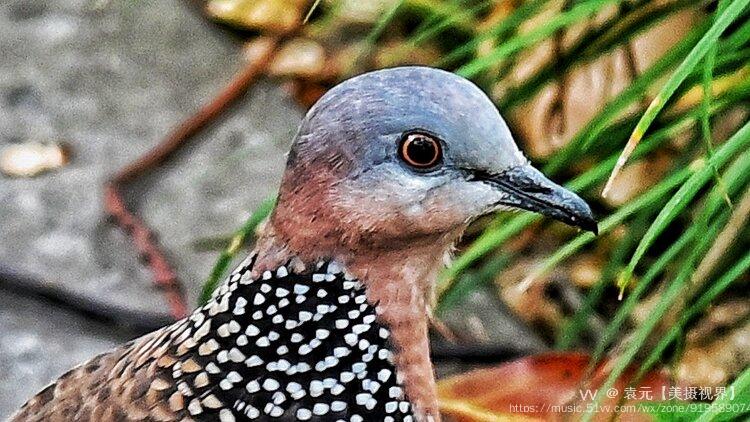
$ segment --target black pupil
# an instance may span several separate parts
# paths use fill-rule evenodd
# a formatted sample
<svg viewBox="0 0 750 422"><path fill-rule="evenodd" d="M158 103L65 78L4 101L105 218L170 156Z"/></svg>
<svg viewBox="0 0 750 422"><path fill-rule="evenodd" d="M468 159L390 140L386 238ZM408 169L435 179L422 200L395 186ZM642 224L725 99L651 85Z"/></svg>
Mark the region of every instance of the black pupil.
<svg viewBox="0 0 750 422"><path fill-rule="evenodd" d="M423 136L415 136L407 146L407 152L409 159L418 164L425 165L432 164L436 157L437 152L435 142Z"/></svg>

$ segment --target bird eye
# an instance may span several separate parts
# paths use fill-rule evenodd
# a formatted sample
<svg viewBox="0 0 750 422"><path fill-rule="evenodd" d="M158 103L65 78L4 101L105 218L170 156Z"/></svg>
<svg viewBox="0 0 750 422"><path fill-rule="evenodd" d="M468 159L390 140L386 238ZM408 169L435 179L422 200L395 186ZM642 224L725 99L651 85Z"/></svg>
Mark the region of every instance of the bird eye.
<svg viewBox="0 0 750 422"><path fill-rule="evenodd" d="M426 134L420 133L410 133L403 138L400 145L399 153L401 158L409 165L420 169L426 169L438 163L441 158L442 154L440 143L434 138Z"/></svg>

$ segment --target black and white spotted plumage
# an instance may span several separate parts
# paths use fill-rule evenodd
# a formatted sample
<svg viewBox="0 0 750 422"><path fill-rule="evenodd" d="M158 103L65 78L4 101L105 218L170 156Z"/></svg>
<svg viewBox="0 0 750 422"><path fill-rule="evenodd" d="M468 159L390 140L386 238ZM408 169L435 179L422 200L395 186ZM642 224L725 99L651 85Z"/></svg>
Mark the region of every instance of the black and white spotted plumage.
<svg viewBox="0 0 750 422"><path fill-rule="evenodd" d="M395 351L387 328L376 317L376 303L368 303L363 286L329 261L293 273L287 265L252 278L252 260L242 265L220 289L211 303L182 321L138 339L69 372L30 401L13 420L18 421L181 421L218 420L222 422L259 419L312 420L411 420L414 406L422 421L440 418L427 334L427 298L435 282L440 259L460 235L467 222L498 209L511 208L534 211L594 232L598 227L589 207L581 198L549 180L531 166L518 149L507 126L490 99L473 83L445 71L420 67L404 67L377 71L357 76L328 91L307 114L294 138L279 192L278 203L257 241L264 264L294 253L303 256L335 256L368 274L369 296L383 298L382 317L389 322L400 349ZM419 155L430 149L432 160L413 160L408 147L416 137L422 140ZM396 373L394 353L400 370L407 373L411 404Z"/></svg>
<svg viewBox="0 0 750 422"><path fill-rule="evenodd" d="M298 274L293 273L288 265L266 272L256 279L250 277L254 258L247 259L217 291L211 301L187 318L137 341L120 355L101 384L105 389L113 384L140 383L142 392L127 398L134 406L128 417L133 420L235 421L252 420L413 421L412 410L393 362L394 351L387 328L378 322L374 305L367 301L364 286L334 263L322 262ZM123 379L122 374L129 374L145 379ZM154 410L159 410L160 418L154 417ZM55 404L52 396L48 404ZM105 395L111 400L111 391Z"/></svg>
<svg viewBox="0 0 750 422"><path fill-rule="evenodd" d="M404 396L393 362L393 353L388 330L377 322L374 306L368 303L361 283L349 277L334 263L320 262L314 270L299 274L291 273L287 265L272 272L267 270L257 281L250 277L251 264L238 269L218 292L213 301L195 313L185 323L192 332L186 339L193 339L196 345L185 356L195 360L204 370L192 375L180 374L179 378L193 390L188 410L194 417L217 415L222 422L240 419L277 418L292 420L410 420L410 405ZM215 408L203 406L202 401L209 397L222 405ZM198 376L208 379L199 389L194 387Z"/></svg>

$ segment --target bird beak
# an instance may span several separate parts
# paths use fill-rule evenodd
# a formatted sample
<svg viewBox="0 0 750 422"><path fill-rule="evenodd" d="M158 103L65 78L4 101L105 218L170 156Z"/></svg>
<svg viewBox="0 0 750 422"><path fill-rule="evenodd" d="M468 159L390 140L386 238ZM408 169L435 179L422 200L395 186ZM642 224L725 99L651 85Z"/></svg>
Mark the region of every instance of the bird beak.
<svg viewBox="0 0 750 422"><path fill-rule="evenodd" d="M587 203L576 194L549 180L539 171L527 164L514 167L500 173L492 174L481 172L474 172L475 179L491 185L505 194L503 199L496 204L503 205L539 213L570 225L598 234L598 227L591 210Z"/></svg>

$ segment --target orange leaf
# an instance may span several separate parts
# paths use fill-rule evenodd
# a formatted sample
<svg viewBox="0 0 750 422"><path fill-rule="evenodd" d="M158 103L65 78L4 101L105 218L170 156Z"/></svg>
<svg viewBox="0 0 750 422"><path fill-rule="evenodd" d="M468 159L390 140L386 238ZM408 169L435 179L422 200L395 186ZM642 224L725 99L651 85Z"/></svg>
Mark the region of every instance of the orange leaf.
<svg viewBox="0 0 750 422"><path fill-rule="evenodd" d="M550 421L575 420L586 412L597 389L606 377L606 362L596 367L589 378L585 380L590 359L588 355L577 353L550 353L527 357L494 367L479 369L439 381L438 390L442 412L447 420L468 421L516 421L539 420ZM661 401L663 392L671 386L665 372L654 372L645 376L631 392L636 395L636 399L624 401L619 420L626 421L652 420L647 415L638 412L637 403L645 401ZM635 371L630 369L618 381L603 402L594 420L609 420ZM651 400L646 398L651 391Z"/></svg>

